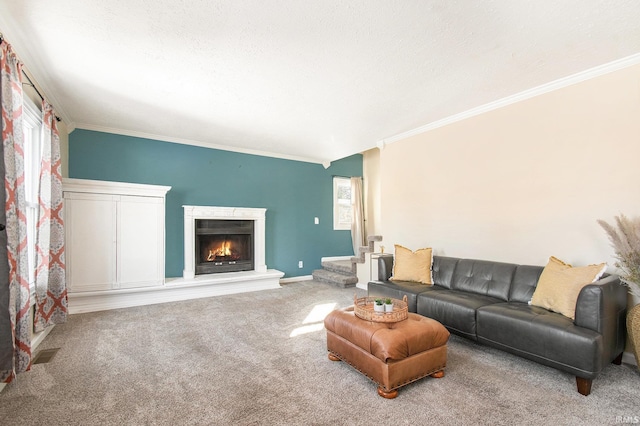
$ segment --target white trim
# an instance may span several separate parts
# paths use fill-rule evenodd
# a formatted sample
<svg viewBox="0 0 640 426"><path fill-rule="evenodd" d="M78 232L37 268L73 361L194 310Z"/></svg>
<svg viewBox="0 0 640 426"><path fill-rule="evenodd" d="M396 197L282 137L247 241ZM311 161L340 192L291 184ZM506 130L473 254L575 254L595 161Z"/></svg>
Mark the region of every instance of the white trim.
<svg viewBox="0 0 640 426"><path fill-rule="evenodd" d="M306 276L302 276L283 278L279 280L280 284L287 284L295 282L306 281L313 280L313 276L311 275L304 275Z"/></svg>
<svg viewBox="0 0 640 426"><path fill-rule="evenodd" d="M329 261L333 261L350 260L354 256L336 256L332 257L323 257L321 258L321 262Z"/></svg>
<svg viewBox="0 0 640 426"><path fill-rule="evenodd" d="M193 279L175 278L165 278L165 286L76 293L69 293L69 313L73 314L172 302L239 293L281 288L279 282L284 273L276 270L267 270L266 272L260 273L254 271L234 272L219 274L199 275Z"/></svg>
<svg viewBox="0 0 640 426"><path fill-rule="evenodd" d="M37 333L35 337L32 340L31 348L33 353L36 348L40 345L53 329L56 325L51 325L46 328L41 332Z"/></svg>
<svg viewBox="0 0 640 426"><path fill-rule="evenodd" d="M635 358L635 356L630 352L625 352L623 353L622 362L624 363L632 365L637 365Z"/></svg>
<svg viewBox="0 0 640 426"><path fill-rule="evenodd" d="M67 178L63 178L63 192L86 193L95 193L119 195L129 195L155 197L165 197L167 192L171 189L171 186L152 185L94 180Z"/></svg>
<svg viewBox="0 0 640 426"><path fill-rule="evenodd" d="M640 54L635 54L630 56L580 72L576 74L556 80L492 102L471 109L422 126L390 137L377 142L378 148L383 149L385 145L436 129L463 120L522 101L553 91L632 66L640 64Z"/></svg>
<svg viewBox="0 0 640 426"><path fill-rule="evenodd" d="M324 159L296 156L259 150L222 145L213 143L184 138L167 136L149 133L96 125L85 123L77 123L74 129L80 129L115 134L134 137L160 141L201 147L220 150L260 156L312 163L326 165L331 163Z"/></svg>

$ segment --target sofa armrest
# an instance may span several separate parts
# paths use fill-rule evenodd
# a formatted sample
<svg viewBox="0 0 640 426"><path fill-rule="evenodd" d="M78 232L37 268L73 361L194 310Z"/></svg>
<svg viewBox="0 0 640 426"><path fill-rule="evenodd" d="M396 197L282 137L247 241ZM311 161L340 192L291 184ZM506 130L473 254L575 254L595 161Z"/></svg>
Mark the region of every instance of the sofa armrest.
<svg viewBox="0 0 640 426"><path fill-rule="evenodd" d="M392 274L393 266L393 261L394 257L391 253L387 255L382 255L378 257L378 281L389 281Z"/></svg>
<svg viewBox="0 0 640 426"><path fill-rule="evenodd" d="M598 332L603 336L604 356L609 362L624 351L626 335L626 328L627 288L622 285L617 275L609 275L583 288L580 293L576 304L575 319L575 324Z"/></svg>

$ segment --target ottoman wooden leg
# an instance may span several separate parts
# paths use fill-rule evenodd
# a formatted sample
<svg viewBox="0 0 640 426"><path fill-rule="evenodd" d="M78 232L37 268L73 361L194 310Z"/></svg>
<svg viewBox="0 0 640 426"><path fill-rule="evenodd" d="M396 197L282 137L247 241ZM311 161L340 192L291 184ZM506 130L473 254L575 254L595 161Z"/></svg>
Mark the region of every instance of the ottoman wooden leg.
<svg viewBox="0 0 640 426"><path fill-rule="evenodd" d="M397 397L398 393L398 391L394 389L388 392L383 389L380 385L377 389L378 395L384 398L388 399L392 399Z"/></svg>
<svg viewBox="0 0 640 426"><path fill-rule="evenodd" d="M334 353L329 352L328 355L328 359L332 361L340 361L342 360L333 354Z"/></svg>
<svg viewBox="0 0 640 426"><path fill-rule="evenodd" d="M444 377L445 374L444 370L443 370L436 372L432 374L431 373L431 377L436 378L440 378Z"/></svg>

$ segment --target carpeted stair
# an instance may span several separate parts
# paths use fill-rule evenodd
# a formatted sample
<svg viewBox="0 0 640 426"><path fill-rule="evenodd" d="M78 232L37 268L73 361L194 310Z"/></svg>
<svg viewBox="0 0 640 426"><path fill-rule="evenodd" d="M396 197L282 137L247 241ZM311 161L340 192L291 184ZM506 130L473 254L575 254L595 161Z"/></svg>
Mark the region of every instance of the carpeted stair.
<svg viewBox="0 0 640 426"><path fill-rule="evenodd" d="M334 261L322 261L322 269L314 270L312 275L315 280L332 284L342 288L353 287L358 281L355 265L351 260L338 260Z"/></svg>
<svg viewBox="0 0 640 426"><path fill-rule="evenodd" d="M314 270L312 274L314 280L334 284L342 288L353 287L358 283L357 272L357 263L364 263L366 253L374 252L374 246L375 242L382 241L382 236L367 236L368 245L359 248L358 256L351 257L349 260L327 261L322 262L322 269Z"/></svg>

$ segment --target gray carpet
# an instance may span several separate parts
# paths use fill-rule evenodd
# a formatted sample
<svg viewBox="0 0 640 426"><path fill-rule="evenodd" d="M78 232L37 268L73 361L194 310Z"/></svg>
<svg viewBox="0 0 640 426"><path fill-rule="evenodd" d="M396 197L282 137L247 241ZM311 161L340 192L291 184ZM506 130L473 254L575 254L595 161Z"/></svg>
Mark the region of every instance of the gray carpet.
<svg viewBox="0 0 640 426"><path fill-rule="evenodd" d="M375 385L346 364L327 360L325 334L320 320L303 323L315 306L335 303L337 308L352 304L355 289L342 289L312 281L286 285L281 289L70 316L69 323L56 327L38 349L61 348L51 363L34 365L32 371L22 374L0 394L0 423L38 425L214 425L443 424L617 424L623 416L640 418L640 375L634 367L609 365L594 382L591 396L585 397L575 392L575 377L454 336L450 338L448 365L444 379L427 378L402 388L397 399L387 401L377 395Z"/></svg>

